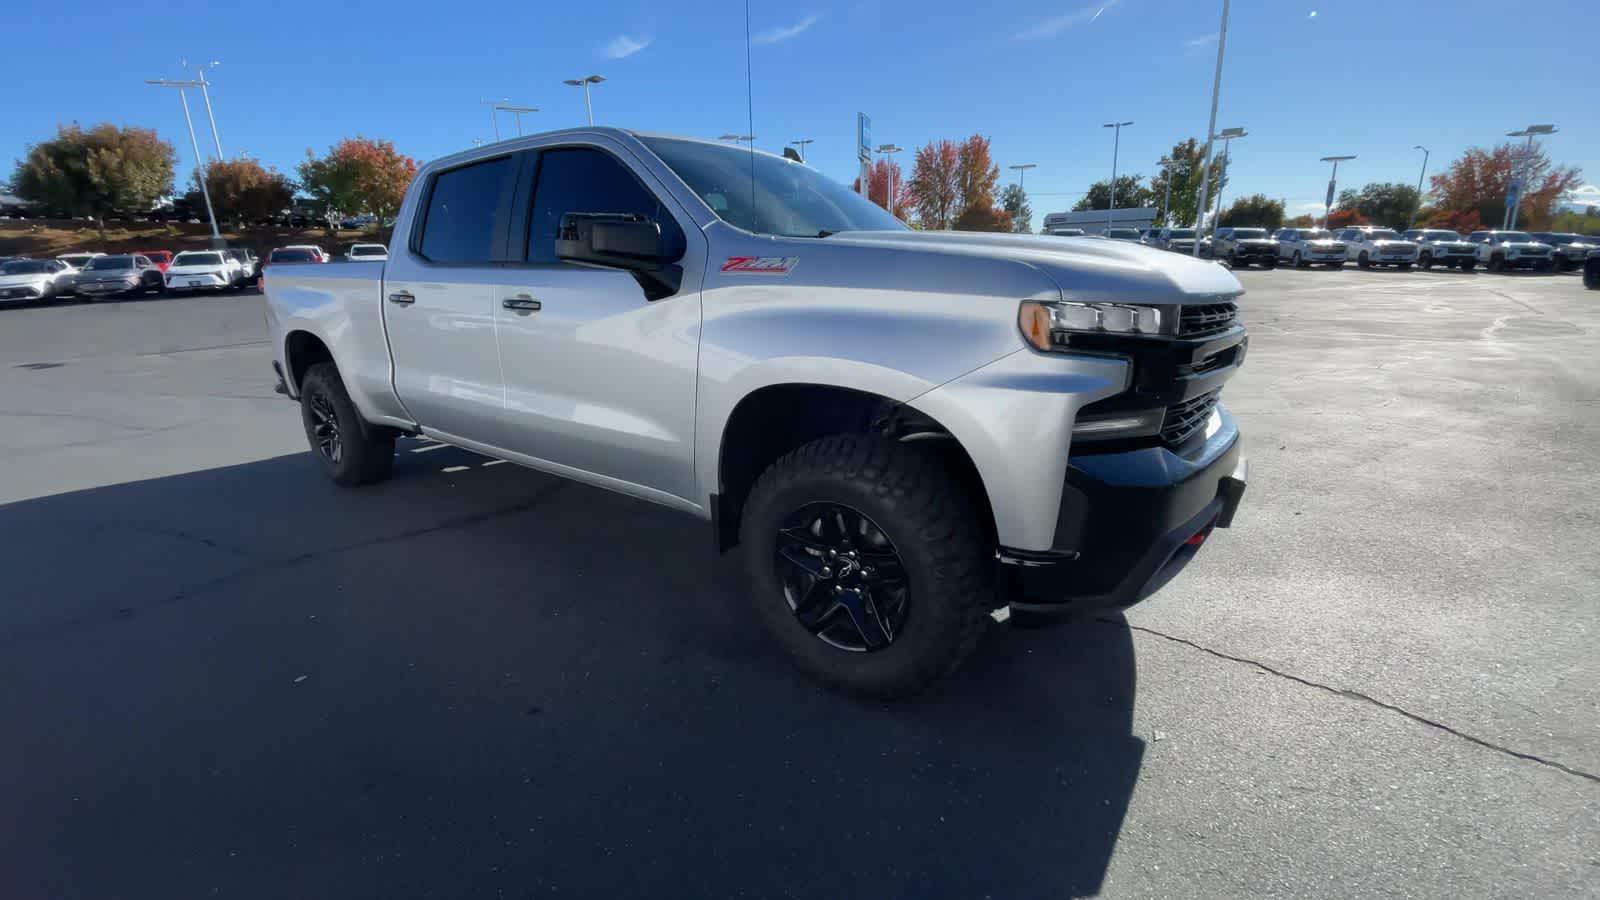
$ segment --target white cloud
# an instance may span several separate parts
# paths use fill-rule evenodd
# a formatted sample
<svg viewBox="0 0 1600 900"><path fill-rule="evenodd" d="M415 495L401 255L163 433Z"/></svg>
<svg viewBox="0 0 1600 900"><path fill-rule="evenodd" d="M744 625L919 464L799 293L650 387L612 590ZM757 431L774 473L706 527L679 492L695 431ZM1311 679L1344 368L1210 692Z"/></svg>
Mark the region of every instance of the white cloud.
<svg viewBox="0 0 1600 900"><path fill-rule="evenodd" d="M1591 205L1600 206L1600 185L1592 184L1584 184L1573 189L1562 198L1563 202L1576 206L1583 207Z"/></svg>
<svg viewBox="0 0 1600 900"><path fill-rule="evenodd" d="M1183 45L1188 48L1199 48L1216 42L1220 38L1216 32L1185 40Z"/></svg>
<svg viewBox="0 0 1600 900"><path fill-rule="evenodd" d="M751 43L757 45L763 45L776 43L788 40L802 34L820 21L821 15L809 15L793 25L776 28L755 34L751 38Z"/></svg>
<svg viewBox="0 0 1600 900"><path fill-rule="evenodd" d="M1311 10L1306 18L1311 19L1316 18L1318 14L1318 10Z"/></svg>
<svg viewBox="0 0 1600 900"><path fill-rule="evenodd" d="M652 38L646 37L637 39L627 35L620 35L604 45L603 52L606 57L613 59L621 59L632 55L648 47L652 42Z"/></svg>
<svg viewBox="0 0 1600 900"><path fill-rule="evenodd" d="M1122 0L1106 0L1106 2L1082 8L1073 12L1041 21L1014 34L1012 39L1020 41L1042 39L1052 37L1073 26L1091 23L1098 19L1105 11L1117 5Z"/></svg>

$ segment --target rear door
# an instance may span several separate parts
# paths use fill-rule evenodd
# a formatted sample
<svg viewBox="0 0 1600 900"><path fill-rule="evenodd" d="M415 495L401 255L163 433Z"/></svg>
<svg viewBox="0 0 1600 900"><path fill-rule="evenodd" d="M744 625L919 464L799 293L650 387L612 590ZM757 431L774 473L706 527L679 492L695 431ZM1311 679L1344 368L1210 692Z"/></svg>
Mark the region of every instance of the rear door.
<svg viewBox="0 0 1600 900"><path fill-rule="evenodd" d="M394 369L394 389L410 414L422 427L484 443L492 443L503 405L503 388L495 337L496 285L504 273L506 227L520 156L509 153L432 173L411 219L413 226L409 235L396 235L395 248L384 269L381 300Z"/></svg>

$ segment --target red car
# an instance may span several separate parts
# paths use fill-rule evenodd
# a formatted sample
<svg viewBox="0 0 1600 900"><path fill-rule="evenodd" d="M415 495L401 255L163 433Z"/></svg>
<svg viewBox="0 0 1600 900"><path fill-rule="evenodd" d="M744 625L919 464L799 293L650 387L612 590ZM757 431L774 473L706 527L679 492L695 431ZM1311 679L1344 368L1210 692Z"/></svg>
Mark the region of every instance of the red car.
<svg viewBox="0 0 1600 900"><path fill-rule="evenodd" d="M161 271L165 273L170 265L174 255L171 251L165 250L140 250L135 252L148 258Z"/></svg>

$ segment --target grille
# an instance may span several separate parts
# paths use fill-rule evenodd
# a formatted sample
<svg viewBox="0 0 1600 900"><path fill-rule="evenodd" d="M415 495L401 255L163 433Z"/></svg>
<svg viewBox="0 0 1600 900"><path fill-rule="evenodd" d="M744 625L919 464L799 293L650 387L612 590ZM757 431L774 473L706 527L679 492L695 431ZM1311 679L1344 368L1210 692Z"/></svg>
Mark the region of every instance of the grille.
<svg viewBox="0 0 1600 900"><path fill-rule="evenodd" d="M1219 391L1212 391L1187 401L1169 406L1166 411L1161 432L1162 441L1171 446L1179 446L1204 427L1218 401Z"/></svg>
<svg viewBox="0 0 1600 900"><path fill-rule="evenodd" d="M1179 327L1179 335L1186 337L1209 335L1226 330L1233 325L1237 317L1236 303L1229 301L1218 303L1182 306Z"/></svg>

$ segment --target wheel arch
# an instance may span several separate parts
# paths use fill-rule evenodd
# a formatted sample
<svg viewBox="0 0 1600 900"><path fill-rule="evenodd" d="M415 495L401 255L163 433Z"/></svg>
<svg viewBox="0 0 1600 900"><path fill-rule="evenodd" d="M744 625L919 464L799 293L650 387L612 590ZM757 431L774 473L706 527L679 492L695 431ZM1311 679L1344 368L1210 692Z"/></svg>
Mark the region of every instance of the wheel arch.
<svg viewBox="0 0 1600 900"><path fill-rule="evenodd" d="M337 368L337 363L328 345L321 337L306 329L294 329L285 334L283 352L285 382L294 397L298 398L302 381L310 367L321 362L333 362Z"/></svg>

